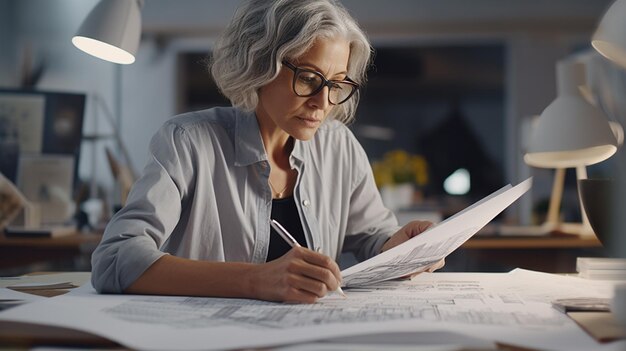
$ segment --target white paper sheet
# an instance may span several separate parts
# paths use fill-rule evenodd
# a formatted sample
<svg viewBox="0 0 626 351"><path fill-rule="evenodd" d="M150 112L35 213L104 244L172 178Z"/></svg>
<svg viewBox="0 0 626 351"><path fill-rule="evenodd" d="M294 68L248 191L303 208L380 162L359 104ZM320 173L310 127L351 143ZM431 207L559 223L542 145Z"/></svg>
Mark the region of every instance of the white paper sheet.
<svg viewBox="0 0 626 351"><path fill-rule="evenodd" d="M509 274L425 273L410 281L387 281L364 288L347 289L348 299L329 296L312 305L296 305L264 302L256 300L124 295L97 295L89 285L69 294L14 308L0 313L0 320L46 323L91 332L135 349L168 350L226 349L282 345L345 336L393 332L452 332L487 340L539 349L616 351L625 349L626 343L598 344L566 316L553 309L550 304L526 298L526 295L555 297L568 296L569 292L557 293L565 286L578 287L578 281L550 275L536 276L533 272L517 271ZM585 287L579 287L583 294L588 292ZM602 292L594 290L598 297L603 297Z"/></svg>
<svg viewBox="0 0 626 351"><path fill-rule="evenodd" d="M6 309L11 308L27 303L39 300L45 298L43 297L34 295L20 292L5 288L0 288L0 311Z"/></svg>
<svg viewBox="0 0 626 351"><path fill-rule="evenodd" d="M0 288L4 288L22 284L29 284L42 286L45 285L53 285L62 282L69 282L76 286L81 286L90 280L91 272L71 272L69 273L56 273L36 275L28 275L13 277L0 277Z"/></svg>
<svg viewBox="0 0 626 351"><path fill-rule="evenodd" d="M475 350L495 350L497 346L492 342L457 333L441 331L432 331L428 332L377 333L328 339L327 340L284 346L285 347L271 348L275 351L338 351L352 351L356 350L363 351L378 351L382 350L391 351L452 351Z"/></svg>
<svg viewBox="0 0 626 351"><path fill-rule="evenodd" d="M46 298L44 297L26 293L19 292L11 289L5 288L0 288L0 301L15 301L32 302L41 300Z"/></svg>
<svg viewBox="0 0 626 351"><path fill-rule="evenodd" d="M361 286L408 275L412 273L422 271L449 255L511 204L531 188L532 184L532 177L514 187L506 186L441 223L400 245L342 271L342 287Z"/></svg>

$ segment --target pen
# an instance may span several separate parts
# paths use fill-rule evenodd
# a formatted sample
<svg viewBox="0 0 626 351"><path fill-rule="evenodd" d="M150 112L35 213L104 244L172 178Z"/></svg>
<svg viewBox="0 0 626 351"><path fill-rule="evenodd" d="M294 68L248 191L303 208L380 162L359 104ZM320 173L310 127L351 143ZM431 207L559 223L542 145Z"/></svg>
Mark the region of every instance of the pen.
<svg viewBox="0 0 626 351"><path fill-rule="evenodd" d="M281 237L283 239L292 247L301 247L301 246L291 234L277 221L271 218L270 223L270 224L276 231ZM335 290L345 298L347 297L343 291L340 286Z"/></svg>

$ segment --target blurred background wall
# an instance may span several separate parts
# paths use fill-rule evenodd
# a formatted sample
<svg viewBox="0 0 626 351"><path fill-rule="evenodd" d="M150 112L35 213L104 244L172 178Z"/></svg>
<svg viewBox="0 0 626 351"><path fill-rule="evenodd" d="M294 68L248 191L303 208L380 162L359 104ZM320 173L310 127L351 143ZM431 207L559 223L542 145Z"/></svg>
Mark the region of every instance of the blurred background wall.
<svg viewBox="0 0 626 351"><path fill-rule="evenodd" d="M550 171L531 170L522 161L525 133L531 116L539 114L556 96L555 61L589 48L589 38L610 0L508 0L504 1L480 0L343 0L345 5L369 35L373 45L381 54L380 59L413 53L418 56L414 67L406 57L402 60L416 76L434 79L431 85L415 86L415 100L426 101L423 106L395 104L382 108L374 92L368 101L366 92L358 117L362 119L352 127L372 158L381 156L388 150L412 147L397 141L404 128L436 128L436 123L427 124L429 113L444 119L456 113L463 115L474 138L495 161L502 183L517 182L534 173L538 178L531 197L525 197L508 212L508 216L521 223L530 224L532 207L549 195L552 180ZM0 0L0 87L20 89L31 83L35 89L86 93L87 101L83 134L109 134L112 126L101 116L108 109L117 123L135 169L140 170L146 161L149 140L162 123L172 116L201 105L189 102L196 81L210 80L200 61L192 59L210 53L211 44L230 19L240 1L194 0L146 0L142 10L143 36L136 63L128 66L117 66L86 55L72 46L70 39L97 0ZM98 186L108 193L115 187L104 154L104 146L117 149L112 139L96 142L84 142L79 169L80 178L89 181L94 177ZM457 99L460 107L454 111L454 95L437 95L437 79L449 79L462 91L480 89L480 83L492 84L483 89L498 100L485 100L475 96ZM371 126L391 129L391 139L371 139ZM391 65L386 61L370 74L373 84ZM446 50L458 53L445 59L426 60ZM462 56L473 53L473 48L486 48L487 55ZM411 116L427 123L411 125ZM417 146L408 152L425 152ZM430 159L431 167L441 161ZM414 137L426 137L417 130ZM495 80L488 81L495 69ZM460 142L452 148L464 148ZM406 96L410 101L412 90Z"/></svg>

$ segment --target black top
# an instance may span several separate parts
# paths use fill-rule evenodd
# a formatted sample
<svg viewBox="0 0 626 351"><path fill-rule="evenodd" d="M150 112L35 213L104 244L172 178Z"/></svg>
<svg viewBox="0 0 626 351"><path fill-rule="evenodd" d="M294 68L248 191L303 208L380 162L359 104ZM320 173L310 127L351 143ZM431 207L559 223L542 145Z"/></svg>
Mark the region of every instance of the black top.
<svg viewBox="0 0 626 351"><path fill-rule="evenodd" d="M272 199L272 205L271 218L278 222L291 234L302 247L307 247L307 245L298 211L295 202L294 197L290 196L282 199ZM266 263L282 256L290 250L291 246L271 227L269 248Z"/></svg>

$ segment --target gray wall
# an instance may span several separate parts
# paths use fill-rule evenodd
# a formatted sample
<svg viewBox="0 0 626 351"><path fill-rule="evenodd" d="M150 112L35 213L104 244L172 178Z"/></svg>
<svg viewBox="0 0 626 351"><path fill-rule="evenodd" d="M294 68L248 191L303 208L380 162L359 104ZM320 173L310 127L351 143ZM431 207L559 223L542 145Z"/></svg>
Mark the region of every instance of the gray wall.
<svg viewBox="0 0 626 351"><path fill-rule="evenodd" d="M16 71L13 69L15 66L16 60L15 51L16 41L15 37L16 33L15 26L12 15L15 13L14 7L15 3L10 0L0 0L0 49L2 53L0 55L0 86L8 86L13 84L17 79Z"/></svg>

